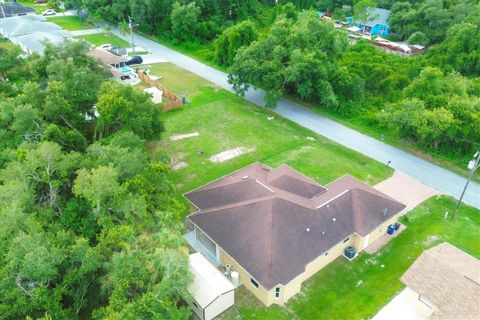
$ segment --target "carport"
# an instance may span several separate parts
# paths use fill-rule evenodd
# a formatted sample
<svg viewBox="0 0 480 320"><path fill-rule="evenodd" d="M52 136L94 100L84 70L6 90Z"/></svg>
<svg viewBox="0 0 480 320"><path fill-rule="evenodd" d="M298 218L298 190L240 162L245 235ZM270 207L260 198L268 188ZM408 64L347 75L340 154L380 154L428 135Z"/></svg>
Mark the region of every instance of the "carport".
<svg viewBox="0 0 480 320"><path fill-rule="evenodd" d="M190 306L197 316L202 320L209 320L219 315L234 304L234 286L220 271L205 258L200 252L189 255L189 263L190 269L193 275L193 281L188 285L187 289L193 298L193 300Z"/></svg>

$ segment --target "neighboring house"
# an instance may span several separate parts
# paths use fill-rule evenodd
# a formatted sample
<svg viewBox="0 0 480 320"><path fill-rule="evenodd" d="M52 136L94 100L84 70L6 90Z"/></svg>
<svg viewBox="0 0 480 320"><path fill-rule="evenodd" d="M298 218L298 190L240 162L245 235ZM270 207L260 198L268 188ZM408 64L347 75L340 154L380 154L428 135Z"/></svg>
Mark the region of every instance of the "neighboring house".
<svg viewBox="0 0 480 320"><path fill-rule="evenodd" d="M265 305L282 304L301 291L302 283L332 261L343 254L346 247L353 246L359 252L386 233L388 225L397 222L399 216L405 208L403 204L350 176L346 175L325 186L322 186L286 165L273 169L259 163L255 163L185 194L186 198L191 202L194 213L188 216L188 220L193 224L195 239L208 254L210 260L230 265L239 273L242 284L249 290Z"/></svg>
<svg viewBox="0 0 480 320"><path fill-rule="evenodd" d="M12 38L12 42L20 46L24 52L30 54L34 53L43 54L47 43L56 46L60 46L65 42L65 38L52 34L45 32L34 32L32 33Z"/></svg>
<svg viewBox="0 0 480 320"><path fill-rule="evenodd" d="M423 304L431 308L431 314L430 319L453 319L472 320L480 318L480 261L448 243L443 243L423 252L422 254L413 264L401 278L401 280L408 288L416 293L418 298L415 303L419 304Z"/></svg>
<svg viewBox="0 0 480 320"><path fill-rule="evenodd" d="M104 66L108 67L112 67L118 69L122 69L120 68L126 67L125 63L127 59L125 57L114 54L109 51L105 49L100 48L96 48L87 53L88 56L98 59Z"/></svg>
<svg viewBox="0 0 480 320"><path fill-rule="evenodd" d="M17 2L0 2L0 18L5 18L19 16L31 15L35 15L36 13L34 9L30 7L23 6L23 5Z"/></svg>
<svg viewBox="0 0 480 320"><path fill-rule="evenodd" d="M369 20L365 22L356 20L352 17L349 17L345 20L350 24L355 24L355 26L361 30L371 34L371 35L388 36L389 34L389 26L388 21L390 13L390 10L378 8L369 8L368 11Z"/></svg>
<svg viewBox="0 0 480 320"><path fill-rule="evenodd" d="M189 256L189 264L190 270L193 276L193 281L188 285L187 290L192 295L193 300L189 305L198 317L202 320L211 320L234 304L234 290L235 288L231 282L217 269L200 253L194 253Z"/></svg>

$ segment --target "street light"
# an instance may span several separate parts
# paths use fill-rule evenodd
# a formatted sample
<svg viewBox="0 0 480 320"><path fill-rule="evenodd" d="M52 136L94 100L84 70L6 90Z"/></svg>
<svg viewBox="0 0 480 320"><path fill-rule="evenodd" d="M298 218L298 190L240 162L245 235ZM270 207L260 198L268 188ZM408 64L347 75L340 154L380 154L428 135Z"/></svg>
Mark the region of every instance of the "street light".
<svg viewBox="0 0 480 320"><path fill-rule="evenodd" d="M133 32L133 28L138 26L140 24L136 23L133 23L133 20L129 15L128 20L129 18L128 25L129 29L130 27L131 39L132 47L132 51L135 51L134 37Z"/></svg>
<svg viewBox="0 0 480 320"><path fill-rule="evenodd" d="M460 197L458 202L452 215L452 221L454 220L461 203L464 195L471 179L473 176L475 172L480 166L480 150L474 154L473 159L469 161L468 165L468 169L470 170L467 181Z"/></svg>

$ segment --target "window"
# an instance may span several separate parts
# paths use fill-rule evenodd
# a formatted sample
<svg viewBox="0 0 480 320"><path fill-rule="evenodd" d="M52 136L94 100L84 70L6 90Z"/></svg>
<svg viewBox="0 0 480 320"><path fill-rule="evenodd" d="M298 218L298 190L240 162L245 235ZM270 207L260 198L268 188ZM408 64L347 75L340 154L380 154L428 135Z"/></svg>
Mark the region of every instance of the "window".
<svg viewBox="0 0 480 320"><path fill-rule="evenodd" d="M250 280L252 285L257 288L259 287L258 281L257 283L252 277Z"/></svg>
<svg viewBox="0 0 480 320"><path fill-rule="evenodd" d="M328 251L324 253L324 256L328 256L329 252Z"/></svg>
<svg viewBox="0 0 480 320"><path fill-rule="evenodd" d="M276 287L275 290L275 298L279 298L280 296L280 287Z"/></svg>
<svg viewBox="0 0 480 320"><path fill-rule="evenodd" d="M426 305L431 308L433 308L433 304L430 300L425 297L421 295L420 294L418 299Z"/></svg>
<svg viewBox="0 0 480 320"><path fill-rule="evenodd" d="M198 308L199 308L199 307L195 301L193 301L193 305Z"/></svg>
<svg viewBox="0 0 480 320"><path fill-rule="evenodd" d="M349 241L350 239L350 237L346 238L344 241L343 239L343 243L345 243Z"/></svg>
<svg viewBox="0 0 480 320"><path fill-rule="evenodd" d="M204 233L199 229L197 228L195 228L196 232L196 237L199 242L215 257L216 257L216 244Z"/></svg>

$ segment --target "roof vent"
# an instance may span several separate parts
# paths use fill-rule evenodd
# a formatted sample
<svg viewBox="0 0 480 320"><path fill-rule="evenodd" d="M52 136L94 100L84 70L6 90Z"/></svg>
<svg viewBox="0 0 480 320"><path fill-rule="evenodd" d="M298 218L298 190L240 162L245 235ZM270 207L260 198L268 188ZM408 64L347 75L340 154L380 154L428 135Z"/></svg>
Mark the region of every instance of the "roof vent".
<svg viewBox="0 0 480 320"><path fill-rule="evenodd" d="M307 227L306 230L306 232L310 232L310 228Z"/></svg>
<svg viewBox="0 0 480 320"><path fill-rule="evenodd" d="M328 209L330 207L328 203L326 206Z"/></svg>
<svg viewBox="0 0 480 320"><path fill-rule="evenodd" d="M336 218L335 217L331 219L333 220L331 221L336 222Z"/></svg>
<svg viewBox="0 0 480 320"><path fill-rule="evenodd" d="M322 235L325 235L325 233L326 232L322 231Z"/></svg>
<svg viewBox="0 0 480 320"><path fill-rule="evenodd" d="M250 177L248 175L244 175L242 178L242 180L246 180Z"/></svg>

